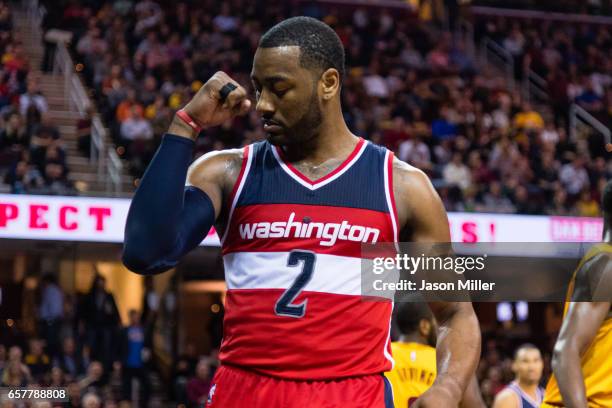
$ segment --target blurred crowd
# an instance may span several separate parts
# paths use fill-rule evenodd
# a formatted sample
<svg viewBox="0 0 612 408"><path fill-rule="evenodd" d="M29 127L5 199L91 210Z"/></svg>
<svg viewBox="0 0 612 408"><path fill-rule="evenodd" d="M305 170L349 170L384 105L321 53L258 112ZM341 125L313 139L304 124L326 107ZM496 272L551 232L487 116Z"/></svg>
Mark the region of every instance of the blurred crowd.
<svg viewBox="0 0 612 408"><path fill-rule="evenodd" d="M609 16L612 12L612 2L609 0L591 0L587 1L581 0L472 0L471 3L476 6L482 6L497 7L515 9L523 9L541 11L548 11L566 13L587 14Z"/></svg>
<svg viewBox="0 0 612 408"><path fill-rule="evenodd" d="M126 406L162 406L163 402L170 400L185 407L200 406L207 398L214 369L217 364L215 354L211 357L197 355L193 346L187 347L185 355L179 355L173 368L171 386L160 385L152 353L152 332L155 319L155 300L151 291L144 296L143 314L131 309L125 326L121 320L114 297L107 289L104 276L96 275L89 292L77 297L64 293L51 273L43 276L37 290L35 336L24 334L13 321L0 331L0 387L55 388L66 388L69 398L68 402L54 403L54 407L83 407L88 408ZM157 382L157 390L152 388Z"/></svg>
<svg viewBox="0 0 612 408"><path fill-rule="evenodd" d="M465 41L417 19L413 14L361 8L339 9L306 1L299 9L289 3L235 0L221 3L209 0L192 7L189 2L168 3L145 0L135 2L127 0L114 2L72 1L47 20L47 26L60 26L73 32L72 48L122 156L128 160L134 177L142 175L173 115L215 70L223 70L250 89L249 72L259 37L269 27L289 15L306 14L322 19L336 30L345 47L348 70L342 94L345 119L353 132L393 149L398 157L424 170L431 177L449 211L466 211L593 216L599 215L599 199L605 180L611 176L611 166L604 142L594 133L572 139L568 133L568 108L574 100L609 126L612 109L611 31L606 26L507 21L501 18L477 22L477 38L489 36L515 55L518 77L526 66L548 79L550 102L531 105L518 91L510 93L503 75L493 69L479 66ZM256 112L210 131L198 140L197 155L216 149L236 147L265 138Z"/></svg>
<svg viewBox="0 0 612 408"><path fill-rule="evenodd" d="M0 180L0 191L14 193L51 194L71 194L74 190L67 179L68 169L59 129L50 118L47 100L40 90L40 76L30 72L30 64L25 54L23 45L14 32L11 12L6 1L0 3Z"/></svg>

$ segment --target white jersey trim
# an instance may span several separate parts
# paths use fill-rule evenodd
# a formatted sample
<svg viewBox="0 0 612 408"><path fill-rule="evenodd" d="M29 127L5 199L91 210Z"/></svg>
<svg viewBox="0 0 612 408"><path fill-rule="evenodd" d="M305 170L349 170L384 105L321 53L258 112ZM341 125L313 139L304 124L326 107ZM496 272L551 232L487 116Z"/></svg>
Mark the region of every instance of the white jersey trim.
<svg viewBox="0 0 612 408"><path fill-rule="evenodd" d="M275 146L273 146L272 151L274 156L280 165L284 172L288 174L292 178L300 184L308 189L313 191L326 185L330 183L338 178L349 170L355 162L357 162L365 150L369 142L365 141L362 145L360 149L353 159L349 162L337 173L330 177L318 183L311 184L301 178L292 171L284 162L280 156Z"/></svg>
<svg viewBox="0 0 612 408"><path fill-rule="evenodd" d="M248 177L253 157L253 145L249 145L245 147L245 154L247 154L247 159L244 170L240 179L235 182L239 184L232 202L226 226L220 241L222 246L224 243L230 228L231 224L232 216L239 198L241 194L245 182Z"/></svg>
<svg viewBox="0 0 612 408"><path fill-rule="evenodd" d="M385 193L390 216L391 218L394 236L394 242L396 250L400 253L399 243L399 230L398 230L396 209L393 203L392 195L393 195L392 177L389 173L389 169L393 170L392 169L392 160L393 158L389 150L385 153L384 168L384 175Z"/></svg>

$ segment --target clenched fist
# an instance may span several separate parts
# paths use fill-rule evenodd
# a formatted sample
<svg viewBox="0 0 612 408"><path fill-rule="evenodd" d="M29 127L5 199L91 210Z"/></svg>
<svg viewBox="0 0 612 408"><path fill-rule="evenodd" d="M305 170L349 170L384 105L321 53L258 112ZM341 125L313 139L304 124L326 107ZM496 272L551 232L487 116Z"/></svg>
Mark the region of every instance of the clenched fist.
<svg viewBox="0 0 612 408"><path fill-rule="evenodd" d="M245 114L251 108L251 101L247 99L247 94L245 89L224 72L218 71L203 85L183 109L195 122L199 127L206 128L216 126L236 116ZM186 124L180 119L175 117L169 131L170 133L188 136L192 138L198 136L191 134L184 134L187 130ZM229 92L224 100L222 100L221 90L228 83L232 84L236 87Z"/></svg>

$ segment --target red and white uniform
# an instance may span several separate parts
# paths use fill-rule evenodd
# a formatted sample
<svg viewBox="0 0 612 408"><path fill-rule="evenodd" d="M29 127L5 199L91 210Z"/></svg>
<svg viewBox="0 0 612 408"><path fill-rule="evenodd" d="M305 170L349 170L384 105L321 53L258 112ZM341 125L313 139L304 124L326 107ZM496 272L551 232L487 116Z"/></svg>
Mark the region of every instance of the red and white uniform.
<svg viewBox="0 0 612 408"><path fill-rule="evenodd" d="M245 147L242 168L230 200L231 206L228 226L221 239L226 281L228 286L224 325L224 337L220 352L221 364L234 369L233 374L223 373L219 376L231 377L238 370L286 380L328 381L355 377L377 375L378 387L383 384L381 373L391 369L392 361L389 335L393 302L383 299L379 301L365 300L361 295L361 244L397 242L398 226L392 187L392 152L361 139L353 152L335 171L318 180L310 180L283 159L282 151L265 141ZM219 382L212 394L212 407L223 386Z"/></svg>

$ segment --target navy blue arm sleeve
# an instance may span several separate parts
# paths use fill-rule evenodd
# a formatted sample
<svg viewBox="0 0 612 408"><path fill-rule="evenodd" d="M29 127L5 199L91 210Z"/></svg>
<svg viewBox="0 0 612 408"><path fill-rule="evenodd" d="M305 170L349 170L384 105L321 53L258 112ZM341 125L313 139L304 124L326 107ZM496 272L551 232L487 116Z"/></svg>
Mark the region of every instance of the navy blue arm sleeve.
<svg viewBox="0 0 612 408"><path fill-rule="evenodd" d="M145 274L156 274L174 267L182 256L194 248L204 239L214 222L215 214L213 204L206 193L195 187L184 187L188 168L191 161L194 142L183 137L166 134L139 185L131 202L126 224L122 259L125 266L136 273Z"/></svg>

